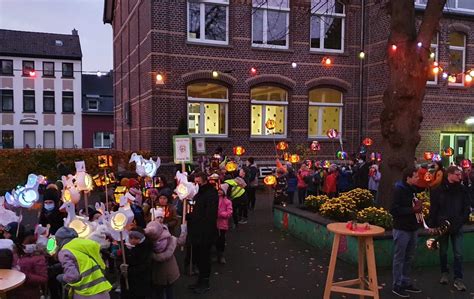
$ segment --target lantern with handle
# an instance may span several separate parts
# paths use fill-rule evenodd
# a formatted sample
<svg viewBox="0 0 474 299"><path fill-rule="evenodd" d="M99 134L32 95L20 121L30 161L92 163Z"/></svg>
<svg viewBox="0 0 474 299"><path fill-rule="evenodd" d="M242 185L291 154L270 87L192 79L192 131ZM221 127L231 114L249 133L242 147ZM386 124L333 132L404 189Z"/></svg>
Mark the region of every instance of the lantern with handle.
<svg viewBox="0 0 474 299"><path fill-rule="evenodd" d="M276 177L273 175L269 175L264 178L264 184L268 186L272 186L276 184Z"/></svg>
<svg viewBox="0 0 474 299"><path fill-rule="evenodd" d="M443 151L443 155L447 157L451 157L454 153L454 152L453 148L449 147L448 147Z"/></svg>
<svg viewBox="0 0 474 299"><path fill-rule="evenodd" d="M465 159L461 161L461 167L464 168L471 168L471 167L472 164L470 160L466 159Z"/></svg>
<svg viewBox="0 0 474 299"><path fill-rule="evenodd" d="M337 138L339 134L337 130L335 129L330 129L327 131L327 135L330 139L334 139Z"/></svg>
<svg viewBox="0 0 474 299"><path fill-rule="evenodd" d="M362 143L364 143L362 144L368 147L372 145L373 144L373 140L372 139L367 137L367 138L364 139Z"/></svg>
<svg viewBox="0 0 474 299"><path fill-rule="evenodd" d="M424 152L424 159L427 161L432 161L434 153L432 152L426 151L428 152Z"/></svg>
<svg viewBox="0 0 474 299"><path fill-rule="evenodd" d="M300 156L297 154L292 154L289 159L289 163L290 162L294 164L299 162L300 160Z"/></svg>
<svg viewBox="0 0 474 299"><path fill-rule="evenodd" d="M240 156L244 155L246 151L244 147L242 146L235 146L234 148L233 146L233 151L234 155L239 156Z"/></svg>
<svg viewBox="0 0 474 299"><path fill-rule="evenodd" d="M268 119L265 124L265 127L269 130L274 130L276 125L276 123L274 119Z"/></svg>
<svg viewBox="0 0 474 299"><path fill-rule="evenodd" d="M432 160L433 162L437 162L441 161L441 155L436 153L434 154L433 155Z"/></svg>
<svg viewBox="0 0 474 299"><path fill-rule="evenodd" d="M233 172L237 170L238 168L238 164L236 162L232 161L231 161L227 163L226 162L225 168L227 172Z"/></svg>
<svg viewBox="0 0 474 299"><path fill-rule="evenodd" d="M310 146L310 150L314 152L319 151L320 151L320 145L318 141L313 141Z"/></svg>
<svg viewBox="0 0 474 299"><path fill-rule="evenodd" d="M276 148L277 150L284 151L288 149L288 143L284 141L280 141L276 146Z"/></svg>

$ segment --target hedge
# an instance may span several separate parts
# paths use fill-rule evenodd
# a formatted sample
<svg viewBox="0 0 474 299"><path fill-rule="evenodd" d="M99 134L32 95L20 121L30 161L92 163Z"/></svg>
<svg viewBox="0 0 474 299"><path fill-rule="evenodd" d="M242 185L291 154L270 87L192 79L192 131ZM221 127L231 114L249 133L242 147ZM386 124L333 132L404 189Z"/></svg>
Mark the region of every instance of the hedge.
<svg viewBox="0 0 474 299"><path fill-rule="evenodd" d="M41 149L2 149L0 152L0 195L3 195L6 191L10 191L18 185L25 185L28 174L32 173L45 176L53 180L59 179L59 173L57 169L57 164L61 162L73 173L75 173L74 161L79 161L84 160L87 172L92 175L99 173L98 162L97 156L102 155L113 155L113 166L112 171L116 172L118 164L128 170L134 170L136 165L128 163L132 152L126 152L114 150L94 149L49 150ZM147 158L151 157L151 152L143 151L136 152Z"/></svg>

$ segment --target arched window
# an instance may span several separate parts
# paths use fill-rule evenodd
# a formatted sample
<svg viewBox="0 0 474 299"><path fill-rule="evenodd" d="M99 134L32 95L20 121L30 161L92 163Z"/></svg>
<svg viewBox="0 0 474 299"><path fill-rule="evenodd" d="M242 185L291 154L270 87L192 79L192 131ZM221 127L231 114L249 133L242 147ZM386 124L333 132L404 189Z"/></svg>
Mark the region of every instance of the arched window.
<svg viewBox="0 0 474 299"><path fill-rule="evenodd" d="M449 62L448 73L452 74L456 74L455 77L455 81L449 81L449 84L454 85L463 85L464 81L465 61L465 53L466 37L464 33L458 32L452 32L449 36Z"/></svg>
<svg viewBox="0 0 474 299"><path fill-rule="evenodd" d="M343 106L342 97L342 92L329 88L314 88L309 93L308 137L326 137L326 134L329 129L336 129L341 132L342 126L342 110Z"/></svg>
<svg viewBox="0 0 474 299"><path fill-rule="evenodd" d="M280 137L286 137L286 126L288 98L288 94L287 91L281 88L273 86L260 86L251 89L251 136L266 136L275 134ZM265 123L270 119L275 120L275 130L269 130L265 127Z"/></svg>
<svg viewBox="0 0 474 299"><path fill-rule="evenodd" d="M339 0L328 0L324 1L316 0L312 0L311 3L310 48L312 51L333 52L344 52L344 40L345 16L345 7Z"/></svg>
<svg viewBox="0 0 474 299"><path fill-rule="evenodd" d="M228 93L228 89L221 85L213 83L197 83L189 85L187 89L188 107L188 131L190 135L213 136L227 136Z"/></svg>

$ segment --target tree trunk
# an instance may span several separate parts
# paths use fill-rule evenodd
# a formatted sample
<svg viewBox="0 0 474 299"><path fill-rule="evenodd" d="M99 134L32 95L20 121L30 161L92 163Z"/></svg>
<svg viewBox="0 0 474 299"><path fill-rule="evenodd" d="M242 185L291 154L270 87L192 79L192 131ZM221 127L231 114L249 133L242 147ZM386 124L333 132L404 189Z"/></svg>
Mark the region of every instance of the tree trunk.
<svg viewBox="0 0 474 299"><path fill-rule="evenodd" d="M382 207L389 208L392 197L392 188L395 182L401 179L403 170L408 167L414 165L415 150L421 139L419 131L422 120L422 106L428 74L431 70L430 63L430 44L438 26L446 0L430 0L427 5L421 26L418 35L416 30L414 0L391 0L389 4L389 12L391 16L391 29L387 47L387 54L390 73L389 85L384 93L383 99L384 107L380 117L382 138L382 179L379 189L379 202ZM392 49L392 45L396 45L396 49ZM417 44L421 42L421 47Z"/></svg>

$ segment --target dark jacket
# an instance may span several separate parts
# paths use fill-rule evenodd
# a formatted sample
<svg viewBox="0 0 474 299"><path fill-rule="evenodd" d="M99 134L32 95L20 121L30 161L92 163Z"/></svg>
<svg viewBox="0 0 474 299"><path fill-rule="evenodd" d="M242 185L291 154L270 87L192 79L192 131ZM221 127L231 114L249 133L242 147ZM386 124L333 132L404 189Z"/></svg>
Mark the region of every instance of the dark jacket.
<svg viewBox="0 0 474 299"><path fill-rule="evenodd" d="M297 179L296 175L292 172L290 173L288 173L287 180L288 187L287 188L287 192L295 192L297 188Z"/></svg>
<svg viewBox="0 0 474 299"><path fill-rule="evenodd" d="M211 184L206 184L199 187L199 191L194 198L195 203L192 212L187 215L188 223L188 233L189 241L194 244L212 243L217 235L217 226L218 204L218 194L216 189Z"/></svg>
<svg viewBox="0 0 474 299"><path fill-rule="evenodd" d="M393 228L398 230L413 231L417 230L421 226L417 221L415 213L413 209L413 200L414 196L417 192L416 186L411 186L404 182L399 181L395 183L393 190L392 204L390 210L393 217Z"/></svg>
<svg viewBox="0 0 474 299"><path fill-rule="evenodd" d="M431 192L431 199L429 223L429 227L439 227L446 219L451 223L450 232L458 232L462 227L462 225L468 221L470 212L470 199L467 188L461 184L451 184L445 181Z"/></svg>
<svg viewBox="0 0 474 299"><path fill-rule="evenodd" d="M128 270L128 279L130 288L128 292L125 291L125 287L123 279L121 280L122 286L123 298L131 298L149 296L152 291L152 244L147 238L143 242L130 249L126 247L125 249L127 264L129 265Z"/></svg>
<svg viewBox="0 0 474 299"><path fill-rule="evenodd" d="M359 165L357 169L354 174L354 186L355 188L359 188L368 189L369 173L370 166L369 163L365 162L363 164Z"/></svg>
<svg viewBox="0 0 474 299"><path fill-rule="evenodd" d="M131 207L131 209L134 215L134 220L137 226L142 227L140 228L145 228L146 226L144 211L143 211L142 207L136 204L132 204Z"/></svg>
<svg viewBox="0 0 474 299"><path fill-rule="evenodd" d="M59 228L63 226L64 226L64 219L67 215L64 213L60 212L58 208L56 206L55 209L51 211L52 212L46 211L43 207L42 209L38 223L45 227L48 223L50 225L50 229L49 231L51 235L54 235Z"/></svg>

